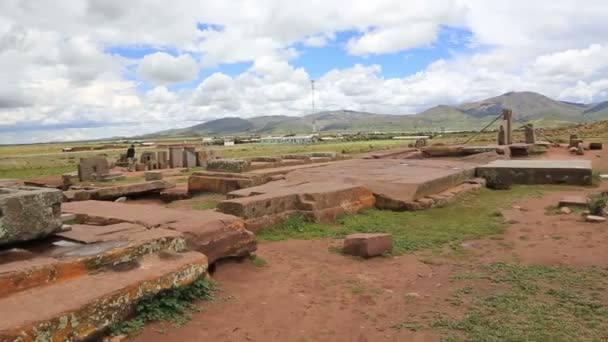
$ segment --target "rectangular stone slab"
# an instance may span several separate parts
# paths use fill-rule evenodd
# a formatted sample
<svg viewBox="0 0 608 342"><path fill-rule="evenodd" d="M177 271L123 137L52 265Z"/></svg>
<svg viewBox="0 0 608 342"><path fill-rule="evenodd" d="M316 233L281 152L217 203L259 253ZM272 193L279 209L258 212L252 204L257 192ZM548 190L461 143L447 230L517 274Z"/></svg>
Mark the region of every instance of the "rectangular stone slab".
<svg viewBox="0 0 608 342"><path fill-rule="evenodd" d="M477 168L477 176L484 178L490 182L497 179L507 180L514 184L557 184L588 185L592 185L592 170L591 161L587 160L497 160Z"/></svg>
<svg viewBox="0 0 608 342"><path fill-rule="evenodd" d="M254 235L246 229L243 220L235 216L229 215L211 210L192 210L188 211L161 207L155 205L129 204L100 201L67 202L63 207L64 212L76 214L80 222L86 222L106 224L113 224L123 222L133 223L145 226L150 229L155 228L164 228L182 232L189 249L198 251L207 255L210 263L220 258L246 256L257 249L257 243Z"/></svg>
<svg viewBox="0 0 608 342"><path fill-rule="evenodd" d="M84 340L114 323L127 317L138 300L146 296L150 296L172 287L190 284L207 271L207 260L203 254L195 252L180 253L173 258L165 258L155 255L150 255L143 258L137 268L120 272L109 271L92 275L85 275L75 279L29 290L0 299L0 341L32 341L41 339L41 335L47 341Z"/></svg>

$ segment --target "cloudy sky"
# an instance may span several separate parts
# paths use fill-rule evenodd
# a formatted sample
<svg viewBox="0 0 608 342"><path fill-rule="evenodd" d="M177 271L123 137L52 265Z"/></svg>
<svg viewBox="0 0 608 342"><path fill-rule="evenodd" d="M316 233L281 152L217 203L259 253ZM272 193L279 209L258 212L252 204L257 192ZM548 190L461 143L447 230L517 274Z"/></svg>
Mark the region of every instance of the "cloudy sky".
<svg viewBox="0 0 608 342"><path fill-rule="evenodd" d="M521 90L536 91L561 100L588 102L608 101L608 0L516 0L504 1L482 0L326 0L292 1L270 0L129 0L1 0L0 5L0 143L32 142L81 139L136 134L192 125L224 116L303 115L310 113L310 79L316 80L318 110L349 109L392 114L414 113L439 104L455 104Z"/></svg>

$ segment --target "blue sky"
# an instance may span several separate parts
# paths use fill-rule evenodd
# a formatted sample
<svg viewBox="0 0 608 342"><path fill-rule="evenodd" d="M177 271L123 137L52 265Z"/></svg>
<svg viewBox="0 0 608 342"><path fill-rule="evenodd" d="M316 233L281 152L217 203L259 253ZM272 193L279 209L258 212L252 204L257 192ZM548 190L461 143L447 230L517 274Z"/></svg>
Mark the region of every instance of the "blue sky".
<svg viewBox="0 0 608 342"><path fill-rule="evenodd" d="M347 52L346 45L350 39L361 36L361 33L354 30L344 31L336 33L334 39L328 41L328 45L321 47L307 47L301 41L290 46L296 50L297 55L290 60L290 64L296 67L305 69L312 79L317 79L331 70L336 69L347 69L357 64L366 65L379 65L383 68L381 73L384 78L400 78L409 76L423 70L430 64L441 59L448 60L456 55L470 54L482 50L482 47L471 45L472 32L464 28L441 26L435 40L425 46L388 54L370 54L362 56L351 55ZM202 68L196 79L186 82L173 84L168 87L172 92L187 89L194 89L200 82L214 73L219 72L234 77L246 71L252 66L253 62L238 62L236 63L223 63L210 67ZM173 48L145 46L114 46L106 48L107 53L114 54L136 61L149 54L159 51L163 51L177 57L181 52ZM124 76L128 79L139 81L138 88L142 93L151 89L156 85L138 79L135 71L136 65L130 65ZM221 26L199 23L199 29L211 28L221 30Z"/></svg>

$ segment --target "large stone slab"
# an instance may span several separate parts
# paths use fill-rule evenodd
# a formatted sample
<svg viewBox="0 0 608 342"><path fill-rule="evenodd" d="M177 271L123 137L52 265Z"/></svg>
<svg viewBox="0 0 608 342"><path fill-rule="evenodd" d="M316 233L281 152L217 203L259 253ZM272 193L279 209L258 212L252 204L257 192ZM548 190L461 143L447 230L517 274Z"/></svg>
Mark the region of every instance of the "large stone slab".
<svg viewBox="0 0 608 342"><path fill-rule="evenodd" d="M230 214L244 218L247 224L247 228L255 232L284 220L293 214L300 213L312 221L319 222L333 222L338 216L355 213L363 209L373 207L375 202L373 194L367 188L340 183L331 183L275 181L262 186L249 188L230 193L231 199L223 201L218 204L218 210Z"/></svg>
<svg viewBox="0 0 608 342"><path fill-rule="evenodd" d="M251 161L240 159L213 159L207 161L207 170L211 171L234 172L236 173L245 172L249 170L251 166Z"/></svg>
<svg viewBox="0 0 608 342"><path fill-rule="evenodd" d="M11 250L0 253L0 297L33 288L67 280L80 276L96 272L102 269L130 262L148 254L162 252L182 252L186 247L186 243L180 232L166 229L148 229L142 226L129 223L119 223L105 226L75 224L70 231L57 233L55 239L22 246L22 253L16 254Z"/></svg>
<svg viewBox="0 0 608 342"><path fill-rule="evenodd" d="M166 208L153 205L128 204L100 201L84 201L82 202L72 202L64 204L64 212L76 214L79 221L90 223L105 224L127 222L142 225L150 229L155 228L171 229L182 233L187 243L189 249L198 251L208 256L210 264L219 258L244 256L256 250L257 243L253 234L245 228L244 222L240 218L211 210L188 211Z"/></svg>
<svg viewBox="0 0 608 342"><path fill-rule="evenodd" d="M140 195L145 193L158 192L175 186L175 184L164 180L158 180L154 181L144 182L99 188L94 193L92 197L93 199L106 200L111 200L119 198L119 197Z"/></svg>
<svg viewBox="0 0 608 342"><path fill-rule="evenodd" d="M118 271L109 270L101 273L84 275L65 281L28 290L0 299L0 341L81 341L92 337L110 325L128 317L137 302L141 299L174 287L190 284L204 274L207 269L207 260L203 254L195 252L179 253L170 257L161 255L147 255L129 269Z"/></svg>
<svg viewBox="0 0 608 342"><path fill-rule="evenodd" d="M592 170L591 161L587 160L497 160L477 168L477 176L485 178L489 183L496 182L508 182L514 184L557 184L588 185L592 184Z"/></svg>
<svg viewBox="0 0 608 342"><path fill-rule="evenodd" d="M450 160L424 159L420 160L378 159L354 159L345 161L330 163L321 167L296 170L285 175L287 180L297 182L325 182L329 180L346 184L361 186L371 190L377 198L377 206L382 209L385 203L389 204L388 209L399 210L399 203L410 202L417 199L436 194L463 183L467 180L474 177L475 167L480 164L473 162L465 162ZM405 204L401 210L406 210Z"/></svg>
<svg viewBox="0 0 608 342"><path fill-rule="evenodd" d="M31 240L47 236L61 229L62 224L61 215L61 209L62 193L60 190L30 187L20 186L22 187L6 187L0 188L0 245Z"/></svg>

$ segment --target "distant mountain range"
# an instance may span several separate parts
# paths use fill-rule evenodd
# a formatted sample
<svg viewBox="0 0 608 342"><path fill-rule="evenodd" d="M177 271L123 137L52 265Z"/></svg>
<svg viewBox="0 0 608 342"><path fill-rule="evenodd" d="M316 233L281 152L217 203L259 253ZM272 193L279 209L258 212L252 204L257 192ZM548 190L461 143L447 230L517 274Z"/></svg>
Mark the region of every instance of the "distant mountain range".
<svg viewBox="0 0 608 342"><path fill-rule="evenodd" d="M516 119L534 124L538 127L557 127L599 120L608 119L608 101L599 103L589 104L573 103L555 100L534 92L511 92L499 96L476 102L454 106L440 105L417 114L405 115L391 115L370 113L347 110L327 111L300 117L286 116L263 116L246 119L234 117L229 117L210 121L182 129L173 129L147 135L143 138L156 138L166 136L205 136L251 134L269 135L304 134L312 132L314 126L318 132L371 132L375 131L394 132L437 131L442 130L476 130L486 125L506 108L512 109Z"/></svg>

